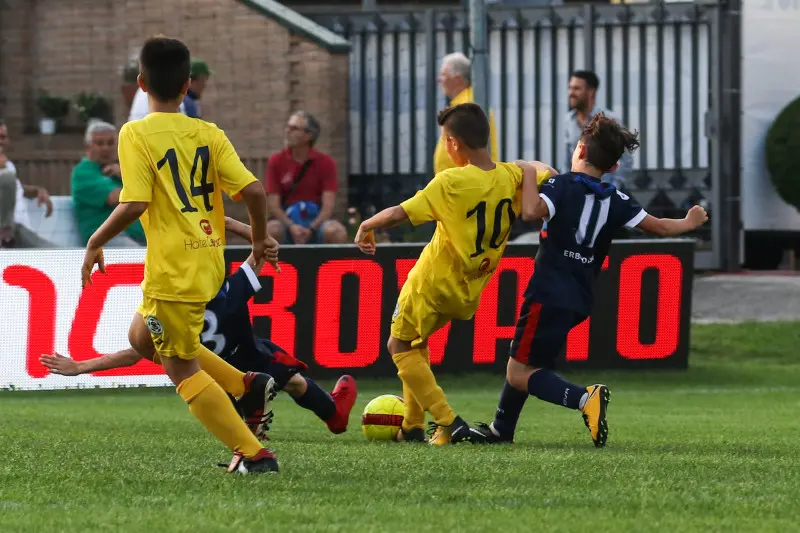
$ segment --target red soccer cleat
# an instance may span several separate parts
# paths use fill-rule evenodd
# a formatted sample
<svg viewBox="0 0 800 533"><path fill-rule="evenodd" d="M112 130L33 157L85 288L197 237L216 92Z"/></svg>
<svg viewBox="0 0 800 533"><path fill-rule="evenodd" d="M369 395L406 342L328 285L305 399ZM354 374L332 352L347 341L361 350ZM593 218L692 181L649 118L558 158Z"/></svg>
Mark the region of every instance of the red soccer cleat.
<svg viewBox="0 0 800 533"><path fill-rule="evenodd" d="M351 376L345 375L339 378L331 395L336 406L336 412L326 423L332 433L337 434L344 433L347 428L349 417L357 396L356 380Z"/></svg>

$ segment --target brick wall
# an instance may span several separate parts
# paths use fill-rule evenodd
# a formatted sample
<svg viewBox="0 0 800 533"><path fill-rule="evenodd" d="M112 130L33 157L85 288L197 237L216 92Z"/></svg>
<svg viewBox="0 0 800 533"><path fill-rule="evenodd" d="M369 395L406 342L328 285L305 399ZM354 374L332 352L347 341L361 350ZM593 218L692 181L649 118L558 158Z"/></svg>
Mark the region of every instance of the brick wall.
<svg viewBox="0 0 800 533"><path fill-rule="evenodd" d="M302 108L319 116L324 129L317 148L332 155L338 164L341 190L347 191L347 89L349 81L349 61L346 53L334 53L306 38L293 33L281 24L236 0L137 0L115 1L81 0L15 0L0 12L0 113L7 121L12 136L11 159L30 162L23 166L36 170L23 177L30 182L46 185L56 194L68 193L68 174L62 177L64 162L82 156L82 135L77 131L44 138L37 133L38 115L34 102L37 90L70 96L81 91L98 91L112 98L117 124L122 125L129 111L123 108L121 69L147 37L159 33L184 39L194 56L204 58L215 72L202 100L204 118L223 127L244 159L258 160L283 147L283 126L292 109ZM263 180L263 169L258 169L257 176ZM58 164L46 164L41 161L62 161Z"/></svg>

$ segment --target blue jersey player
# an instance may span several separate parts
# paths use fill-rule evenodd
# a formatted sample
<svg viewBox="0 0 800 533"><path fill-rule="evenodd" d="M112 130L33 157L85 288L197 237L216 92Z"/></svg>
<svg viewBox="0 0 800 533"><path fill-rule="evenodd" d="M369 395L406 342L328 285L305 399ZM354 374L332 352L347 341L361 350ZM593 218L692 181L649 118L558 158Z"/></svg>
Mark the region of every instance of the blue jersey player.
<svg viewBox="0 0 800 533"><path fill-rule="evenodd" d="M355 380L350 376L341 376L332 393L328 394L311 379L301 376L298 372L308 369L306 365L269 340L257 337L252 330L248 302L261 288L256 272L260 272L265 261L256 262L251 254L238 271L226 278L218 293L206 306L204 328L200 338L203 345L242 372L255 372L267 374L274 379L273 393L282 390L288 393L298 405L312 411L325 422L331 432L338 434L346 431L348 421L357 393ZM52 373L71 376L132 365L144 357L153 360L154 353L139 354L132 347L125 350L93 359L78 362L58 354L41 356L41 361ZM249 226L228 218L226 228L249 239ZM271 410L266 409L263 414L259 413L264 419L261 424L267 428L272 417ZM247 420L252 428L258 421Z"/></svg>
<svg viewBox="0 0 800 533"><path fill-rule="evenodd" d="M600 177L617 169L617 163L625 151L633 152L639 145L636 133L632 133L613 120L598 113L586 127L573 153L571 172L550 178L536 191L536 171L538 163L519 163L524 169L528 194L523 198L522 219L543 219L546 225L541 234L535 269L527 287L511 347L505 383L494 421L471 429L471 441L478 443L512 442L519 417L529 395L554 404L581 411L595 447L604 447L608 434L606 415L610 394L607 385L597 384L586 387L568 382L552 371L554 364L564 347L570 330L588 317L594 304L594 284L609 250L613 235L623 226L662 236L675 236L694 230L708 220L703 207L693 206L684 219L660 219L647 214L638 203L609 184L601 183Z"/></svg>

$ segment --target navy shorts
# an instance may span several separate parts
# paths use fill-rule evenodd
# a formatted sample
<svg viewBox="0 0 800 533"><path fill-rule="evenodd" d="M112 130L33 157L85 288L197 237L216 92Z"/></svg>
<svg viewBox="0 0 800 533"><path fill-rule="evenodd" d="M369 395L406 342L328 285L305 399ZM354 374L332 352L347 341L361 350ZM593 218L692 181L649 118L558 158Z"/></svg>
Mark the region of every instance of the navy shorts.
<svg viewBox="0 0 800 533"><path fill-rule="evenodd" d="M553 369L566 344L568 334L571 329L585 320L586 316L571 310L541 303L526 298L522 306L520 316L517 323L513 340L510 347L510 357L521 363L537 368Z"/></svg>
<svg viewBox="0 0 800 533"><path fill-rule="evenodd" d="M293 375L308 368L305 364L291 356L284 350L274 343L266 339L258 339L256 352L251 354L249 350L239 350L229 358L227 362L242 372L255 372L268 374L275 379L278 389L282 389Z"/></svg>

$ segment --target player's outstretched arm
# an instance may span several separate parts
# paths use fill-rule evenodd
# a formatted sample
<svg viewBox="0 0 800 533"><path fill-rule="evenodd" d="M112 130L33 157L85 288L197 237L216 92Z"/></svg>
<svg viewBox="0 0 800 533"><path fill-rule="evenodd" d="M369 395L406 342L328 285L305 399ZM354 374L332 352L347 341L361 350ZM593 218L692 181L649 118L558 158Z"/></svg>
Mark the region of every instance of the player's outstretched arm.
<svg viewBox="0 0 800 533"><path fill-rule="evenodd" d="M279 243L267 233L267 212L266 195L262 185L256 181L249 184L240 191L241 196L247 207L251 223L249 228L250 238L246 237L253 245L253 254L256 260L265 260L271 264L276 271L281 272L278 263L278 253ZM226 230L229 224L226 219ZM245 230L239 227L240 232Z"/></svg>
<svg viewBox="0 0 800 533"><path fill-rule="evenodd" d="M104 260L102 246L118 235L145 212L148 207L149 202L127 202L119 204L105 221L90 238L87 244L82 270L82 287L84 288L91 283L91 273L93 268L96 263L101 272L105 273Z"/></svg>
<svg viewBox="0 0 800 533"><path fill-rule="evenodd" d="M667 237L680 235L691 231L699 227L708 220L708 216L704 208L696 205L691 208L683 219L658 218L648 215L636 226L645 232L656 235Z"/></svg>
<svg viewBox="0 0 800 533"><path fill-rule="evenodd" d="M374 230L388 229L399 225L409 220L409 216L401 206L397 205L383 210L372 217L362 222L359 228L354 242L362 252L372 255L375 253L376 243L374 235Z"/></svg>
<svg viewBox="0 0 800 533"><path fill-rule="evenodd" d="M40 362L54 374L68 376L72 376L134 365L143 358L132 348L97 358L81 361L76 361L72 359L61 355L57 353L50 355L41 355Z"/></svg>
<svg viewBox="0 0 800 533"><path fill-rule="evenodd" d="M252 252L246 261L253 267L256 272L260 272L265 262L269 261L273 266L277 272L281 272L280 266L277 264L279 244L275 239L268 235L267 242L266 255L257 261ZM226 230L239 236L252 243L252 235L250 226L239 221L226 216L225 219L225 226Z"/></svg>
<svg viewBox="0 0 800 533"><path fill-rule="evenodd" d="M226 216L225 219L225 229L230 232L238 236L243 238L252 243L252 239L251 228L250 226L241 222L230 217Z"/></svg>
<svg viewBox="0 0 800 533"><path fill-rule="evenodd" d="M534 162L516 161L515 163L523 170L521 218L524 222L541 219L549 215L548 207L546 203L539 194L538 175L542 172L556 171L538 162ZM541 164L541 169L536 163Z"/></svg>

